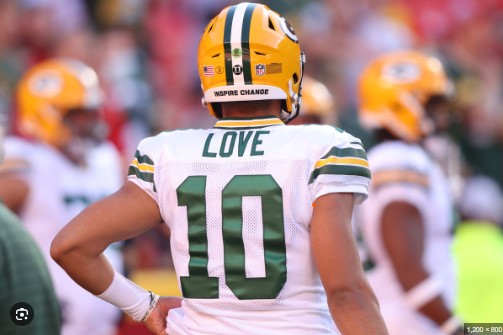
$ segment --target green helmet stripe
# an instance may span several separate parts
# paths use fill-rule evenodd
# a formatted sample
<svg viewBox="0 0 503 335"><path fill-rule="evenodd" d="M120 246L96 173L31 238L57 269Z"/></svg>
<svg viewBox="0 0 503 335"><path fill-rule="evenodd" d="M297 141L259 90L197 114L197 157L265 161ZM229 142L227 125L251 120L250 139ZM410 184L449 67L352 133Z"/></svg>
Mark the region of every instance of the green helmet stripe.
<svg viewBox="0 0 503 335"><path fill-rule="evenodd" d="M243 70L244 80L246 85L252 85L252 78L250 58L251 57L250 52L250 43L249 45L250 37L251 21L252 15L256 7L256 4L249 4L245 12L243 22L242 33L241 37L242 45L242 52Z"/></svg>
<svg viewBox="0 0 503 335"><path fill-rule="evenodd" d="M231 39L231 35L233 18L236 10L237 6L232 6L227 13L225 24L224 33L224 40L225 66L225 70L227 85L233 85L234 83L232 68Z"/></svg>

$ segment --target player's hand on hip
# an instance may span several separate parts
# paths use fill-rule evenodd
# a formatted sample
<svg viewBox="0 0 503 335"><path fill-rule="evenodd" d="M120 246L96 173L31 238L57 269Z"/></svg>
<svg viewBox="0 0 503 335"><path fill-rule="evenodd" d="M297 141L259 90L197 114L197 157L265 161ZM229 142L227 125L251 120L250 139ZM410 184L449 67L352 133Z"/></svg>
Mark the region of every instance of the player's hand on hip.
<svg viewBox="0 0 503 335"><path fill-rule="evenodd" d="M181 306L181 298L177 297L172 297L163 296L159 300L156 306L149 316L145 322L145 324L149 331L156 335L166 335L166 320L168 313L171 308L176 308Z"/></svg>

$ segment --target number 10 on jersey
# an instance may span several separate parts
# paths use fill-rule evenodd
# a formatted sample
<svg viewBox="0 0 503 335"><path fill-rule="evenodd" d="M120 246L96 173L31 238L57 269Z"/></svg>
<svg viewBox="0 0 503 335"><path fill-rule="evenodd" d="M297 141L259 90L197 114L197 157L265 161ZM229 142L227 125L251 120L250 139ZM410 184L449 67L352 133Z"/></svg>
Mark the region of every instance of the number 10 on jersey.
<svg viewBox="0 0 503 335"><path fill-rule="evenodd" d="M284 225L282 189L271 175L239 175L233 177L222 190L222 233L224 248L225 283L239 300L252 299L273 299L277 297L286 282L286 249ZM206 213L206 184L207 176L188 176L177 189L178 205L187 207L189 252L190 260L188 265L189 275L180 277L182 293L185 298L208 299L217 299L219 295L219 277L210 277L208 271L208 245ZM262 212L262 221L255 224L262 224L263 232L264 256L266 276L261 278L247 278L245 266L245 251L242 231L243 227L243 212L242 199L247 196L257 196L261 198Z"/></svg>

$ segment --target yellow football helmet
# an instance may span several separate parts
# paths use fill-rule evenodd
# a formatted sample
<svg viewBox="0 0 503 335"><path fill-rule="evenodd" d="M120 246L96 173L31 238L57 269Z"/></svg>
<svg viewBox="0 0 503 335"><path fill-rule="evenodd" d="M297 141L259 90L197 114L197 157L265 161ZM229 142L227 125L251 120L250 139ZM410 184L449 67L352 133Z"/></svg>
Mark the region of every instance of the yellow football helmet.
<svg viewBox="0 0 503 335"><path fill-rule="evenodd" d="M449 96L452 91L452 86L446 75L443 65L437 58L415 51L398 51L385 54L371 61L359 78L359 113L360 119L364 125L370 128L384 128L396 136L408 142L415 142L433 131L433 124L426 113L425 106L429 99L436 96Z"/></svg>
<svg viewBox="0 0 503 335"><path fill-rule="evenodd" d="M300 105L300 94L303 71L304 57L293 29L283 17L261 4L244 2L239 4L227 7L211 20L203 32L199 45L198 54L198 69L204 95L203 104L208 107L211 115L221 118L220 102L237 101L268 100L276 99L284 101L282 117L286 122L297 115Z"/></svg>
<svg viewBox="0 0 503 335"><path fill-rule="evenodd" d="M318 117L322 120L326 119L332 115L335 115L334 104L334 98L332 94L323 83L305 75L302 84L302 115L313 115Z"/></svg>
<svg viewBox="0 0 503 335"><path fill-rule="evenodd" d="M81 62L73 59L59 58L45 61L33 67L23 75L17 89L17 104L18 111L17 116L18 130L22 135L33 138L57 147L64 145L72 136L71 130L64 124L64 118L70 111L79 109L86 110L96 110L102 105L103 97L99 84L97 75L93 69Z"/></svg>

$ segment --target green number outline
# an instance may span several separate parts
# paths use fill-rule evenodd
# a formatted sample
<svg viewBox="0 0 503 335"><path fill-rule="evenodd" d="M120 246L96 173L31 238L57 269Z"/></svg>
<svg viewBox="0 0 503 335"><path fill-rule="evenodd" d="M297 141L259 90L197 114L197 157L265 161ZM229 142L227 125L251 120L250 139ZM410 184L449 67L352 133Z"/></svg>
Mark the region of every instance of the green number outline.
<svg viewBox="0 0 503 335"><path fill-rule="evenodd" d="M284 225L282 189L271 175L239 175L233 177L222 190L222 233L224 244L224 263L226 283L239 300L258 299L273 299L278 296L286 281L287 276L286 265L286 247ZM187 298L210 299L215 299L219 296L218 277L210 277L208 273L208 247L206 213L206 176L189 176L177 189L178 205L187 207L189 250L190 259L189 264L189 276L180 276L183 297ZM260 196L262 207L262 214L264 257L266 276L262 278L246 278L244 241L242 236L243 222L243 214L242 199L246 196Z"/></svg>

